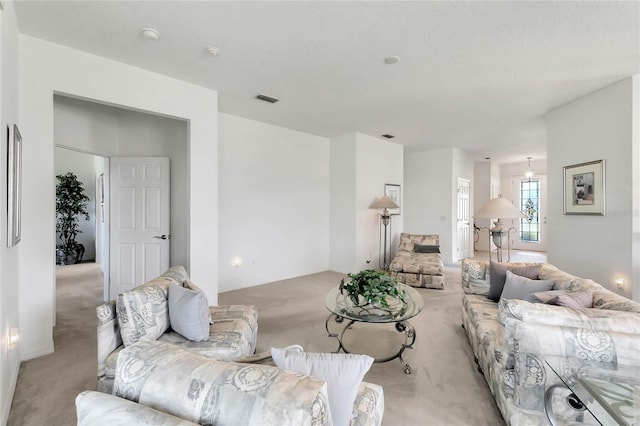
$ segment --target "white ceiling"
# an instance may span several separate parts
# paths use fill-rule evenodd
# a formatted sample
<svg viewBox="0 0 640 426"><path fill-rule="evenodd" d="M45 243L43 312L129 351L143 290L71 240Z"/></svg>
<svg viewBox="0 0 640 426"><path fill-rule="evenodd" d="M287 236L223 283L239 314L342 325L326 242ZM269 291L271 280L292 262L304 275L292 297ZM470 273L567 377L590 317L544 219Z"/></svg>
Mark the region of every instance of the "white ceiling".
<svg viewBox="0 0 640 426"><path fill-rule="evenodd" d="M526 156L546 157L545 113L553 108L640 71L640 2L348 2L128 1L47 1L19 0L15 4L20 32L218 90L220 111L327 137L356 132L378 137L385 132L396 135L393 141L417 150L454 146L473 153L479 158L490 157L498 161L525 161ZM147 25L156 29L162 34L158 42L142 38L139 30ZM282 99L279 103L269 104L253 99L258 92ZM205 50L212 45L222 50L219 57L211 57ZM400 63L385 65L385 56L400 55Z"/></svg>

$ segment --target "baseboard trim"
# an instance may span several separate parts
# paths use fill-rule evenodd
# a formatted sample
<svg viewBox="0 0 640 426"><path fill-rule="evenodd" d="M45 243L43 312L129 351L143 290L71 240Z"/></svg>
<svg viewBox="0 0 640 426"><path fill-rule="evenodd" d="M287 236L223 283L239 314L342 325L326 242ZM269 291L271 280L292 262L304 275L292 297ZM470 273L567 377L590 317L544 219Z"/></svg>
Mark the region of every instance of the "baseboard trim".
<svg viewBox="0 0 640 426"><path fill-rule="evenodd" d="M45 347L36 350L24 353L21 353L21 361L25 361L36 358L53 353L54 349L53 345Z"/></svg>
<svg viewBox="0 0 640 426"><path fill-rule="evenodd" d="M20 362L18 362L12 372L11 371L10 388L8 394L2 403L2 412L0 420L0 424L5 425L7 424L13 400L15 393L20 366Z"/></svg>

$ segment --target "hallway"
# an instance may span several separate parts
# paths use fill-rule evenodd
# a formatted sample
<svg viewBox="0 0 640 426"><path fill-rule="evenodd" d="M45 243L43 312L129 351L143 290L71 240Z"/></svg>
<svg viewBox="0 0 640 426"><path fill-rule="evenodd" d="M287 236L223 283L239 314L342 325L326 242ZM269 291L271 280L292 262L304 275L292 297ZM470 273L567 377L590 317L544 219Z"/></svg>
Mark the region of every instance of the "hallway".
<svg viewBox="0 0 640 426"><path fill-rule="evenodd" d="M7 425L28 426L52 425L59 426L76 424L76 418L62 417L54 413L75 413L75 397L82 391L88 389L97 389L97 371L96 308L102 301L103 290L102 273L98 263L83 263L75 265L56 266L56 325L53 331L55 352L51 354L23 362L21 364L12 405Z"/></svg>

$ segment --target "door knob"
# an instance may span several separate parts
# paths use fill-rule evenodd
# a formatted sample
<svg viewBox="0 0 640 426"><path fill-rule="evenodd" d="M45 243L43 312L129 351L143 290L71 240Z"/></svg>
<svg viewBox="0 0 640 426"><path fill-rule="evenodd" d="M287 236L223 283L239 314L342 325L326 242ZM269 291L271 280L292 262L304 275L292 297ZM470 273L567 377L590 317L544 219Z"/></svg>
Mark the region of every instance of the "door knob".
<svg viewBox="0 0 640 426"><path fill-rule="evenodd" d="M168 235L164 234L159 236L154 236L153 238L159 239L166 240L170 238Z"/></svg>

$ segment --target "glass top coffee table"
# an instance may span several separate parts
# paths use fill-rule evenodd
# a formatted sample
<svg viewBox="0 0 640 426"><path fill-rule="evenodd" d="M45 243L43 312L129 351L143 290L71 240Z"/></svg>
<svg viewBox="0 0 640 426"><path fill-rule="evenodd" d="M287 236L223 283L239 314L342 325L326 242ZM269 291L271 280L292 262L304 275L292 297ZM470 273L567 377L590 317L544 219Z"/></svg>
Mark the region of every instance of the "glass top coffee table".
<svg viewBox="0 0 640 426"><path fill-rule="evenodd" d="M562 380L562 384L553 385L545 392L545 409L550 422L555 425L556 421L551 408L551 401L553 391L559 387L566 387L573 393L566 398L567 403L575 410L588 410L601 425L640 425L640 367L635 366L613 365L607 363L587 361L575 358L557 357L546 357L545 362L558 377Z"/></svg>
<svg viewBox="0 0 640 426"><path fill-rule="evenodd" d="M402 364L406 374L411 374L412 370L410 365L405 362L402 357L404 350L412 348L416 338L415 328L407 321L420 313L424 305L422 297L414 288L404 284L400 284L400 289L404 290L407 302L406 306L400 306L391 313L373 308L366 308L354 309L347 296L340 294L339 286L332 289L325 298L325 305L331 313L325 322L325 326L329 337L337 338L338 344L337 352L342 351L346 353L351 353L345 348L343 338L347 330L351 329L354 322L371 323L395 323L395 329L399 332L404 334L404 341L396 354L381 358L375 358L374 362L379 363L386 362L398 358ZM342 323L346 319L348 323L337 333L330 332L329 325L332 319L337 323Z"/></svg>

